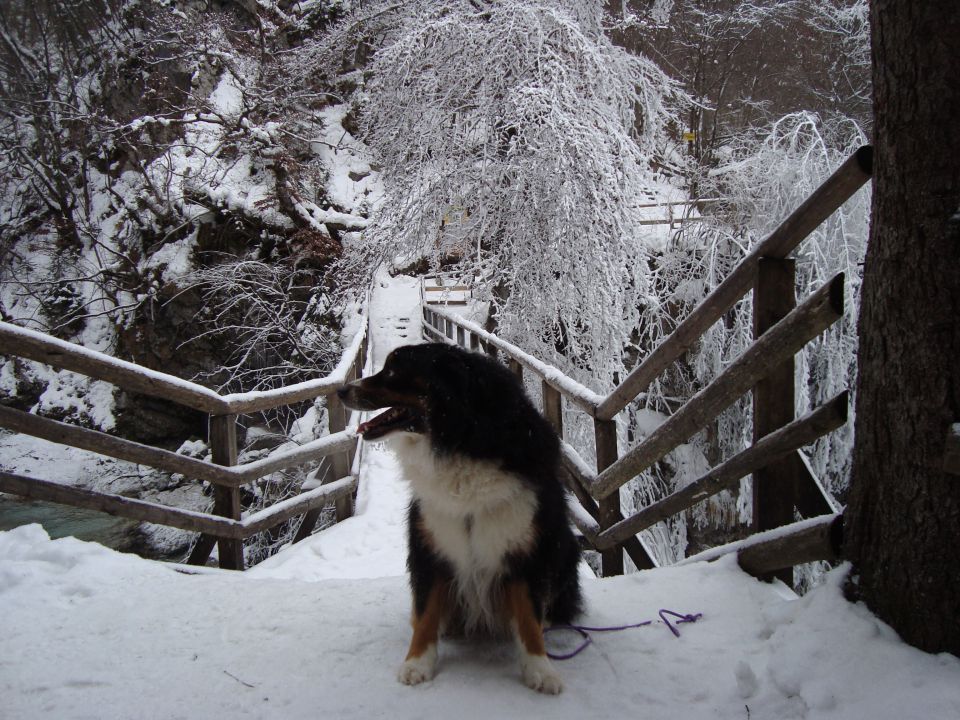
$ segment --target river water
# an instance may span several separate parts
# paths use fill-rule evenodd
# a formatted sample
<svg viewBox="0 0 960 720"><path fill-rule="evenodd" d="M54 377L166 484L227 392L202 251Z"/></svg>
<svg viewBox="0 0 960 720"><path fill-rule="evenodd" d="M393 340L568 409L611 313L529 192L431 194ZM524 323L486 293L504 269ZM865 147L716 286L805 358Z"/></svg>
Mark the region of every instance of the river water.
<svg viewBox="0 0 960 720"><path fill-rule="evenodd" d="M0 531L9 530L22 525L34 523L40 523L52 538L71 536L88 541L94 541L119 551L132 551L138 548L142 541L137 530L139 523L99 512L62 505L29 500L22 500L12 496L0 494Z"/></svg>

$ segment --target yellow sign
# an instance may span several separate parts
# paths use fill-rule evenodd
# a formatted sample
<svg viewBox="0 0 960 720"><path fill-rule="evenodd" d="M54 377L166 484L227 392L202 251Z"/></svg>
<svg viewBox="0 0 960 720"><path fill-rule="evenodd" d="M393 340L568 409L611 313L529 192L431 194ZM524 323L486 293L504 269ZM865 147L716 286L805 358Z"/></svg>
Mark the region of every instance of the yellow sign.
<svg viewBox="0 0 960 720"><path fill-rule="evenodd" d="M682 137L684 142L694 142L696 139L696 133L691 131L684 132Z"/></svg>

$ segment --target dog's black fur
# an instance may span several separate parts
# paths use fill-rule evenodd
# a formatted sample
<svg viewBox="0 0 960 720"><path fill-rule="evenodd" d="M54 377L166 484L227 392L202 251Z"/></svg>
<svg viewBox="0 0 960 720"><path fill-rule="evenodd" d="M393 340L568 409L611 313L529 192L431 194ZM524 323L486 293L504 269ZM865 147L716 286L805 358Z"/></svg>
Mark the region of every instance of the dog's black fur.
<svg viewBox="0 0 960 720"><path fill-rule="evenodd" d="M365 410L392 408L358 428L369 441L397 431L427 435L432 453L438 458L464 458L479 462L481 467L495 467L530 490L535 498L532 539L528 546L504 557L500 586L519 580L527 586L538 621L554 624L570 623L581 610L582 602L578 576L580 550L569 524L565 491L559 479L559 442L554 430L532 404L516 375L490 357L441 343L403 346L390 353L380 373L345 386L338 393L348 407ZM426 611L429 594L438 581L453 582L456 570L421 521L421 503L415 492L408 512L409 543L408 564L417 617Z"/></svg>

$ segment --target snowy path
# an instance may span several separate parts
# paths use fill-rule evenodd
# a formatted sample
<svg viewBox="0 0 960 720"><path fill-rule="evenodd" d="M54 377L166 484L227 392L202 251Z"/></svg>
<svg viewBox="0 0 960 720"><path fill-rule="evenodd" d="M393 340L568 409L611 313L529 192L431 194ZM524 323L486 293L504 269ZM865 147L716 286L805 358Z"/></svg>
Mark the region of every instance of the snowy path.
<svg viewBox="0 0 960 720"><path fill-rule="evenodd" d="M567 688L560 697L543 697L522 686L510 643L442 643L438 677L414 689L398 684L394 675L409 640L409 598L403 571L405 489L390 456L375 445L367 449L357 515L243 574L215 570L187 576L167 566L71 539L51 541L38 525L0 534L0 719L255 718L286 720L313 718L485 718L706 718L839 718L843 720L960 717L960 659L928 655L907 647L862 607L849 605L840 595L841 570L830 575L824 585L801 599L745 576L730 558L586 583L587 625L615 625L656 619L659 608L704 613L697 624L682 625L677 639L659 621L648 627L594 636L594 645L559 667ZM373 360L379 364L392 346L419 340L416 281L402 278L380 285L372 298ZM550 643L561 650L567 640L551 636Z"/></svg>
<svg viewBox="0 0 960 720"><path fill-rule="evenodd" d="M307 539L296 546L267 560L249 571L250 576L307 580L311 581L334 578L366 578L399 576L404 574L406 557L405 512L409 496L408 490L401 480L395 459L381 444L373 443L364 448L355 516ZM374 285L370 303L370 349L374 370L378 370L391 350L400 345L419 342L421 338L419 280L406 277L390 278L383 276Z"/></svg>

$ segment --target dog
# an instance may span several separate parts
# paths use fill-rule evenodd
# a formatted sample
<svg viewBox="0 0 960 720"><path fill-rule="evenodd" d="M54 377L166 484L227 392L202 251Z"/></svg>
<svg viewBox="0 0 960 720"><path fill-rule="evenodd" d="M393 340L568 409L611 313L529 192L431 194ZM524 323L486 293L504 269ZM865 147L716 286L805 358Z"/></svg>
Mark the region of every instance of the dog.
<svg viewBox="0 0 960 720"><path fill-rule="evenodd" d="M543 624L569 624L583 609L578 572L581 551L569 523L565 490L559 478L559 441L554 430L533 405L516 375L492 358L442 343L401 346L390 353L379 373L342 386L337 393L345 406L357 410L389 409L357 427L365 441L388 439L412 488L412 497L408 512L408 568L413 599L413 637L398 680L412 686L432 679L436 672L439 634L512 634L518 647L522 680L532 689L552 695L562 691L562 681L545 654Z"/></svg>

